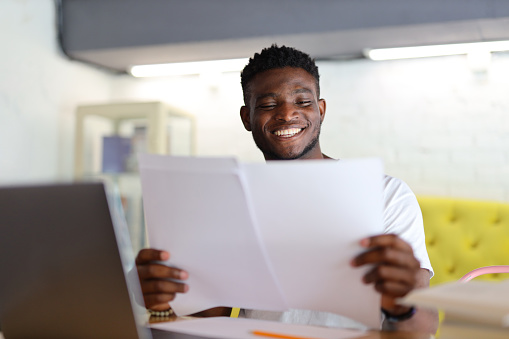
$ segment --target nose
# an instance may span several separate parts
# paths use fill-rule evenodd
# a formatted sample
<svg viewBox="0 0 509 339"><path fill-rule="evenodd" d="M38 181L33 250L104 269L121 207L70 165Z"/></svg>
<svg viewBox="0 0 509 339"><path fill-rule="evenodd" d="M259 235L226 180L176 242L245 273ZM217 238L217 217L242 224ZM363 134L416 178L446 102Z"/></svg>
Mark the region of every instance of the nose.
<svg viewBox="0 0 509 339"><path fill-rule="evenodd" d="M283 103L276 109L274 118L277 120L282 121L289 121L293 120L297 118L298 114L297 108L291 103Z"/></svg>

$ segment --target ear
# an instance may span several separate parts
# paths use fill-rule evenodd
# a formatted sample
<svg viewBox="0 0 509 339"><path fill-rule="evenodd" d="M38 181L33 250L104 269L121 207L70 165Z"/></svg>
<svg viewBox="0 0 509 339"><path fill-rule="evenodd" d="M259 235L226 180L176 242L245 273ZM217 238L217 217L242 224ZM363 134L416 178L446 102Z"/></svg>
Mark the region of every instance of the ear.
<svg viewBox="0 0 509 339"><path fill-rule="evenodd" d="M252 131L251 127L250 116L250 110L248 107L244 106L242 106L240 110L240 113L241 119L246 130L248 131Z"/></svg>
<svg viewBox="0 0 509 339"><path fill-rule="evenodd" d="M326 103L325 99L319 99L318 104L319 110L320 112L321 122L323 122L325 115L326 107Z"/></svg>

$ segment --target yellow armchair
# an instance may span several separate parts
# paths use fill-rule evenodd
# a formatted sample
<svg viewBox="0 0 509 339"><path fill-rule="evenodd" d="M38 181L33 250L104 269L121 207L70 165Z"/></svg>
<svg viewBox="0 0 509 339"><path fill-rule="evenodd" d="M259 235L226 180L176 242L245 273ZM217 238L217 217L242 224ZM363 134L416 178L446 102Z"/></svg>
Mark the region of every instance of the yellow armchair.
<svg viewBox="0 0 509 339"><path fill-rule="evenodd" d="M479 267L495 265L509 265L509 203L423 196L417 196L422 211L426 236L426 243L428 252L435 274L431 281L431 285L458 280L469 272ZM509 278L509 273L485 274L477 279L498 280Z"/></svg>

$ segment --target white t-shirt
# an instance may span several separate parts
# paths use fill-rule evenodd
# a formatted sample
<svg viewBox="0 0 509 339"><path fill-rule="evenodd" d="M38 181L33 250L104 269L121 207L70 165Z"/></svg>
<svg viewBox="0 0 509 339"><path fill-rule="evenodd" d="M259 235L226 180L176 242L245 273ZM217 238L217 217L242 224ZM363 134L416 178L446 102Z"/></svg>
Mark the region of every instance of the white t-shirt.
<svg viewBox="0 0 509 339"><path fill-rule="evenodd" d="M383 215L384 221L384 233L389 233L396 234L412 246L416 259L420 262L421 268L427 269L430 273L430 278L434 275L426 249L422 215L418 202L414 194L405 182L399 179L385 175L384 180L384 211ZM359 328L366 329L364 325L345 317L335 314L323 312L304 310L291 309L284 312L261 311L253 310L241 310L240 317L278 321L283 322L333 327L350 328Z"/></svg>

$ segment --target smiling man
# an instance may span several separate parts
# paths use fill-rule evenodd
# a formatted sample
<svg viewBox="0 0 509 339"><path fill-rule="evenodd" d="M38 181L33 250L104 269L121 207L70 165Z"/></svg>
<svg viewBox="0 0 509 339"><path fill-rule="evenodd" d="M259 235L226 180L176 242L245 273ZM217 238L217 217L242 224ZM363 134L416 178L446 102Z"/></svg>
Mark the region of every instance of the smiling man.
<svg viewBox="0 0 509 339"><path fill-rule="evenodd" d="M306 54L292 48L274 45L251 58L241 75L245 106L241 107L240 114L245 128L252 133L253 139L267 161L278 160L331 159L321 152L319 139L321 126L325 116L326 102L320 98L319 75L315 62ZM384 327L434 333L437 327L438 319L436 312L412 308L396 304L398 299L414 289L428 286L432 271L425 245L421 212L415 196L403 181L386 175L384 179L384 234L363 239L359 242L366 250L351 261L352 266L373 265L360 283L372 284L381 295L382 305L381 313ZM189 272L161 265L155 261L168 259L170 255L167 251L144 249L138 255L136 261L146 306L149 310L166 312L169 308L168 302L174 299L178 293L185 293L189 286L171 279L187 280ZM242 310L241 316L252 318L276 320L286 322L341 327L356 327L361 326L348 319L331 313L302 310L290 310L286 312L271 312L252 310ZM230 308L216 308L198 314L204 316L229 315ZM317 289L320 280L317 276Z"/></svg>
<svg viewBox="0 0 509 339"><path fill-rule="evenodd" d="M246 129L251 132L255 142L264 155L266 160L316 159L324 157L320 149L319 138L321 125L325 115L325 100L319 98L318 88L314 76L302 68L286 67L266 70L250 69L248 65L242 74L245 105L241 109L241 117ZM318 75L316 65L312 70Z"/></svg>

